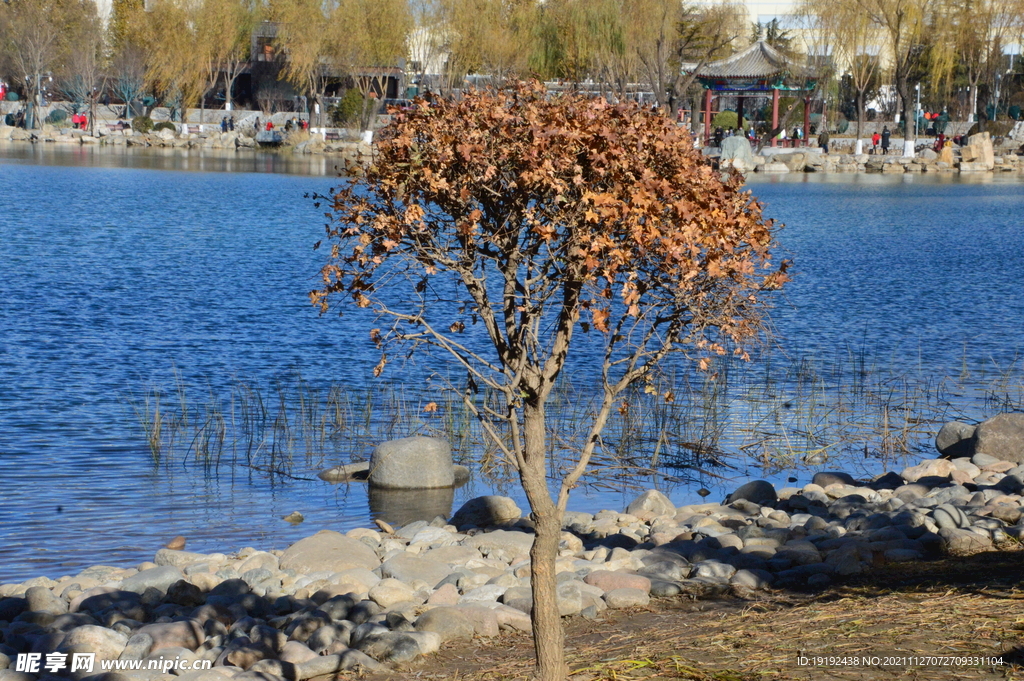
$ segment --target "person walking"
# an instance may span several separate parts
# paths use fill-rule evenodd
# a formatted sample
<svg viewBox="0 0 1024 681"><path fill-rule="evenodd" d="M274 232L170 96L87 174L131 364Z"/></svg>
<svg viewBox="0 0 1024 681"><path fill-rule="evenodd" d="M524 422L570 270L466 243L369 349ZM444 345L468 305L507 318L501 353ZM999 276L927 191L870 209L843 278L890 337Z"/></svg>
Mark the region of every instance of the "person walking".
<svg viewBox="0 0 1024 681"><path fill-rule="evenodd" d="M878 148L881 138L880 133L876 130L873 134L871 139L872 143L872 154L877 154Z"/></svg>
<svg viewBox="0 0 1024 681"><path fill-rule="evenodd" d="M228 131L228 127L227 116L223 117L220 125L222 133L226 133Z"/></svg>
<svg viewBox="0 0 1024 681"><path fill-rule="evenodd" d="M881 135L881 144L883 156L888 154L888 152L891 133L886 125L884 126Z"/></svg>
<svg viewBox="0 0 1024 681"><path fill-rule="evenodd" d="M821 132L818 137L818 146L822 149L825 154L829 154L829 145L830 137L828 133L827 129L824 125Z"/></svg>

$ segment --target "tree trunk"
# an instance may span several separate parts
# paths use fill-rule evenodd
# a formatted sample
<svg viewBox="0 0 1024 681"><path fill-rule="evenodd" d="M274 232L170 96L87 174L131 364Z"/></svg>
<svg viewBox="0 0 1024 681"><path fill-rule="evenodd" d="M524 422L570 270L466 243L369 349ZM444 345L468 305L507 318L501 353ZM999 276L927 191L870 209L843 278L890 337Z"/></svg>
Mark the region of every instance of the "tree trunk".
<svg viewBox="0 0 1024 681"><path fill-rule="evenodd" d="M864 118L864 90L858 90L856 98L856 112L857 118L856 139L861 140L863 118Z"/></svg>
<svg viewBox="0 0 1024 681"><path fill-rule="evenodd" d="M906 74L898 74L896 83L897 91L900 97L902 106L902 116L904 124L904 138L905 144L904 155L906 155L906 146L913 143L913 137L911 131L911 126L913 122L911 117L912 99L909 94L908 81Z"/></svg>
<svg viewBox="0 0 1024 681"><path fill-rule="evenodd" d="M543 405L528 405L524 408L524 434L526 467L520 471L521 481L532 510L532 517L536 526L536 533L531 552L532 623L537 668L535 673L538 681L565 681L567 669L564 663L563 632L557 601L555 566L561 530L562 513L554 503L547 488L545 460L546 451L545 414Z"/></svg>

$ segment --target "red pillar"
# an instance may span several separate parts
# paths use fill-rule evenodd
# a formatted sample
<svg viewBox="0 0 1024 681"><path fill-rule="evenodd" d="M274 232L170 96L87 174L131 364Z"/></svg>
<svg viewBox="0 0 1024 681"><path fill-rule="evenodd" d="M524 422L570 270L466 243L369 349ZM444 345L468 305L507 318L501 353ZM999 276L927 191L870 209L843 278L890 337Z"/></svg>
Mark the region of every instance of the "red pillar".
<svg viewBox="0 0 1024 681"><path fill-rule="evenodd" d="M805 146L811 146L810 139L810 113L809 109L810 97L805 95L804 106L804 134Z"/></svg>
<svg viewBox="0 0 1024 681"><path fill-rule="evenodd" d="M773 89L772 102L772 137L770 141L770 146L773 147L777 146L777 135L774 130L778 127L779 89Z"/></svg>
<svg viewBox="0 0 1024 681"><path fill-rule="evenodd" d="M710 140L711 133L710 129L711 121L712 93L710 89L705 90L704 115L704 146L707 146Z"/></svg>

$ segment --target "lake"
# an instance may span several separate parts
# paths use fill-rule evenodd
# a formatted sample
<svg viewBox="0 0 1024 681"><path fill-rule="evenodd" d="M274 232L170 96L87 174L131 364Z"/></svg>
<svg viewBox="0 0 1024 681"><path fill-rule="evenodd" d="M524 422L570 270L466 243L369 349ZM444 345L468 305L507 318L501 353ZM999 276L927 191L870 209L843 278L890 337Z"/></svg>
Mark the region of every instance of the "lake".
<svg viewBox="0 0 1024 681"><path fill-rule="evenodd" d="M147 559L174 535L186 535L190 551L232 551L247 546L278 548L323 528L349 530L388 510L389 500L368 500L364 486L325 484L314 477L318 469L368 455L373 441L431 427L418 408L423 371L446 370L439 358L393 372L386 386L371 379L377 355L367 336L367 318L320 318L307 302L322 256L311 249L322 233L322 218L304 194L329 189L333 162L321 157L49 148L0 145L0 568L0 581L72 574L91 564L131 565ZM842 467L866 475L928 453L930 439L943 418L981 419L1001 409L1021 409L1024 312L1024 184L1017 178L854 175L751 176L749 186L786 227L779 234L781 254L794 259L796 276L772 312L775 339L754 364L730 368L730 388L715 400L716 431L705 434L734 467L707 472L660 467L643 482L661 486L678 503L696 501L702 485L717 499L750 475L807 483L814 469ZM245 441L222 444L223 455L196 463L195 423L220 420L237 429L244 409L262 403L260 438ZM312 423L329 403L343 414L353 436L307 432L294 425L278 430L267 419L287 412L299 393L322 406L302 423ZM622 507L637 493L611 484L576 491L569 508L587 511ZM158 392L168 431L178 428L178 443L155 454L144 435ZM453 492L452 505L494 490L523 499L512 486L478 473L470 484ZM307 520L294 527L280 518L297 509ZM479 457L475 450L456 453L470 464Z"/></svg>

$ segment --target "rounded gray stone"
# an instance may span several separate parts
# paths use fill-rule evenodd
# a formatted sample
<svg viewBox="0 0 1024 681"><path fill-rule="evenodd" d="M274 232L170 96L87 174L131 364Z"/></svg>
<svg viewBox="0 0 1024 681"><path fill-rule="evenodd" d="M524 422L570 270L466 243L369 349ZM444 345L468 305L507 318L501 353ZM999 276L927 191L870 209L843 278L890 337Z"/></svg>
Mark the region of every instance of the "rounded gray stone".
<svg viewBox="0 0 1024 681"><path fill-rule="evenodd" d="M945 457L949 458L970 457L974 455L974 444L975 426L958 421L952 421L943 425L936 436L935 443L936 449Z"/></svg>
<svg viewBox="0 0 1024 681"><path fill-rule="evenodd" d="M457 608L453 607L438 607L427 611L418 617L414 625L417 631L431 631L440 635L443 642L459 639L471 640L474 634L474 625L466 615Z"/></svg>
<svg viewBox="0 0 1024 681"><path fill-rule="evenodd" d="M977 426L974 435L975 444L974 453L988 455L1003 461L1007 461L1017 464L1024 463L1024 413L1002 413L984 421Z"/></svg>
<svg viewBox="0 0 1024 681"><path fill-rule="evenodd" d="M147 588L155 588L166 593L170 586L176 582L183 579L184 575L178 567L171 565L163 565L144 570L123 580L120 589L141 594L145 592Z"/></svg>
<svg viewBox="0 0 1024 681"><path fill-rule="evenodd" d="M726 501L727 504L742 499L756 503L760 505L773 505L777 500L777 493L774 487L770 482L763 480L755 480L746 483L730 494Z"/></svg>
<svg viewBox="0 0 1024 681"><path fill-rule="evenodd" d="M378 445L371 456L370 464L369 483L373 486L391 489L411 489L452 487L455 483L450 444L442 439L418 436L389 441Z"/></svg>
<svg viewBox="0 0 1024 681"><path fill-rule="evenodd" d="M451 518L451 524L459 528L471 526L484 527L514 523L522 517L522 511L511 498L497 495L490 495L469 499Z"/></svg>

